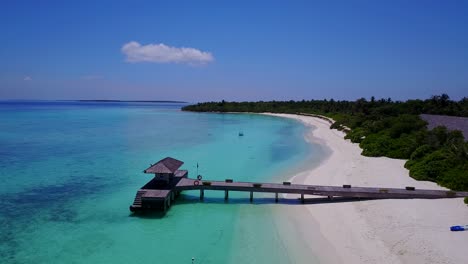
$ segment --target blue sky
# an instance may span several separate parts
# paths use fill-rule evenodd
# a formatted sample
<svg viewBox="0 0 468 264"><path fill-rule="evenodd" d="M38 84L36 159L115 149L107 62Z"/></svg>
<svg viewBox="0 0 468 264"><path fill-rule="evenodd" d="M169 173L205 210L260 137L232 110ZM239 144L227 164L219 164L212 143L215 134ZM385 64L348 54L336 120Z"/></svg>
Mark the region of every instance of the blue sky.
<svg viewBox="0 0 468 264"><path fill-rule="evenodd" d="M468 95L468 1L228 1L7 1L2 2L0 10L0 42L0 99L106 99L207 101L212 100L252 100L353 99L373 96L397 99L426 98L436 94L447 93L455 100Z"/></svg>

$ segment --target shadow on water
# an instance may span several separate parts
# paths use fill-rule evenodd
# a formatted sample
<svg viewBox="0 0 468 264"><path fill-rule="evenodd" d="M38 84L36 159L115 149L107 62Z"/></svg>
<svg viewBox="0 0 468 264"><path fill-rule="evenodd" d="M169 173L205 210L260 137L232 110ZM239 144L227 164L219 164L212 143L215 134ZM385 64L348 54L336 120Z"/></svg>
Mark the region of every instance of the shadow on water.
<svg viewBox="0 0 468 264"><path fill-rule="evenodd" d="M166 216L166 212L161 211L157 211L151 210L153 211L147 210L149 211L143 211L136 213L131 213L130 212L129 217L134 217L146 219L161 219L165 217Z"/></svg>
<svg viewBox="0 0 468 264"><path fill-rule="evenodd" d="M252 202L247 198L233 197L226 200L222 197L206 197L201 201L198 196L192 195L183 195L174 201L173 206L193 204L209 204L244 205L250 204L253 205L260 205L283 204L294 206L309 204L325 204L344 203L348 203L372 200L380 200L377 198L359 198L337 197L330 199L326 197L306 198L302 204L300 198L279 198L277 203L275 198L263 197L254 198ZM143 211L136 213L131 213L128 217L134 217L150 219L160 219L166 217L166 212L158 211Z"/></svg>
<svg viewBox="0 0 468 264"><path fill-rule="evenodd" d="M278 201L273 197L254 197L252 203L249 198L233 197L229 197L227 201L222 197L206 197L202 200L199 199L199 196L191 195L184 195L174 202L174 205L183 204L205 203L208 204L252 204L257 205L280 204L294 205L313 204L328 204L339 203L356 202L370 200L376 200L376 198L360 198L338 197L333 197L331 200L327 197L305 198L302 204L300 198L289 198L279 197Z"/></svg>

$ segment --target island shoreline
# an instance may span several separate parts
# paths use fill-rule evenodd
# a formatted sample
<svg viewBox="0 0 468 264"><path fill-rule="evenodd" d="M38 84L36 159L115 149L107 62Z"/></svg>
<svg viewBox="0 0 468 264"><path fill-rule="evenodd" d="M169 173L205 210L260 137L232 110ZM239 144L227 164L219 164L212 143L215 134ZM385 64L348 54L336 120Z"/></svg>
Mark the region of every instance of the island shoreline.
<svg viewBox="0 0 468 264"><path fill-rule="evenodd" d="M463 245L468 244L468 236L449 231L451 225L463 224L468 218L468 209L461 198L452 199L426 200L422 199L402 200L375 200L339 203L317 203L291 208L279 207L273 211L279 215L287 211L287 217L279 217L278 227L286 240L291 240L289 234L292 228L298 229L294 233L299 236L297 240L308 245L310 252L299 258L304 259L311 253L322 263L462 263L465 259ZM392 159L384 157L375 158L362 156L359 146L344 139L344 132L330 129L330 124L324 120L315 117L289 114L276 114L266 113L266 115L296 119L309 128L305 136L306 143L319 144L330 151L329 155L318 164L314 164L289 178L297 183L324 185L335 185L350 184L354 186L366 186L403 188L407 186L429 189L446 189L432 182L416 181L409 176L408 170L403 167L405 160ZM293 241L289 249L296 252L298 241ZM305 250L304 245L301 250Z"/></svg>

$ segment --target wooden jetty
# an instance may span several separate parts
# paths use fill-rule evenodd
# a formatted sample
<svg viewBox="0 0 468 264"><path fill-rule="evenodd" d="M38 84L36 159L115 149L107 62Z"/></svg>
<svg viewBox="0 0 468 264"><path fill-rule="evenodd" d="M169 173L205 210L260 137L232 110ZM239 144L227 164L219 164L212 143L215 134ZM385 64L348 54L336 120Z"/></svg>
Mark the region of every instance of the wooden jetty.
<svg viewBox="0 0 468 264"><path fill-rule="evenodd" d="M337 197L360 198L391 199L434 199L447 198L468 197L468 192L460 192L440 190L435 190L417 189L413 187L397 188L355 187L350 185L336 186L307 185L297 184L291 184L290 182L272 183L234 182L231 178L224 181L210 181L188 178L188 171L179 169L184 162L168 157L149 167L143 172L155 174L154 178L140 189L137 192L134 202L130 207L131 212L141 211L147 209L159 209L165 211L171 206L171 202L183 191L190 190L200 190L200 199L204 198L205 190L225 191L225 200L228 200L230 191L245 192L250 192L250 201L253 201L254 193L275 193L275 202L278 202L279 194L299 194L301 202L304 203L304 195L324 196L330 198Z"/></svg>

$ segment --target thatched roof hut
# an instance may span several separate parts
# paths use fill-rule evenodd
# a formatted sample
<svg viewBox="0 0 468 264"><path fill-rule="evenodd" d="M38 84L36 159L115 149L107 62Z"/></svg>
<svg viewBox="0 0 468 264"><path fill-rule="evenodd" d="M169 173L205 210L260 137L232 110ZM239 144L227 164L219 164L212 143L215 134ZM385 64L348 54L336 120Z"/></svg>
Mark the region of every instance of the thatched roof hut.
<svg viewBox="0 0 468 264"><path fill-rule="evenodd" d="M144 173L155 174L160 174L164 173L169 174L173 174L182 166L184 162L181 161L170 157L167 157L163 159L154 164L144 171Z"/></svg>

